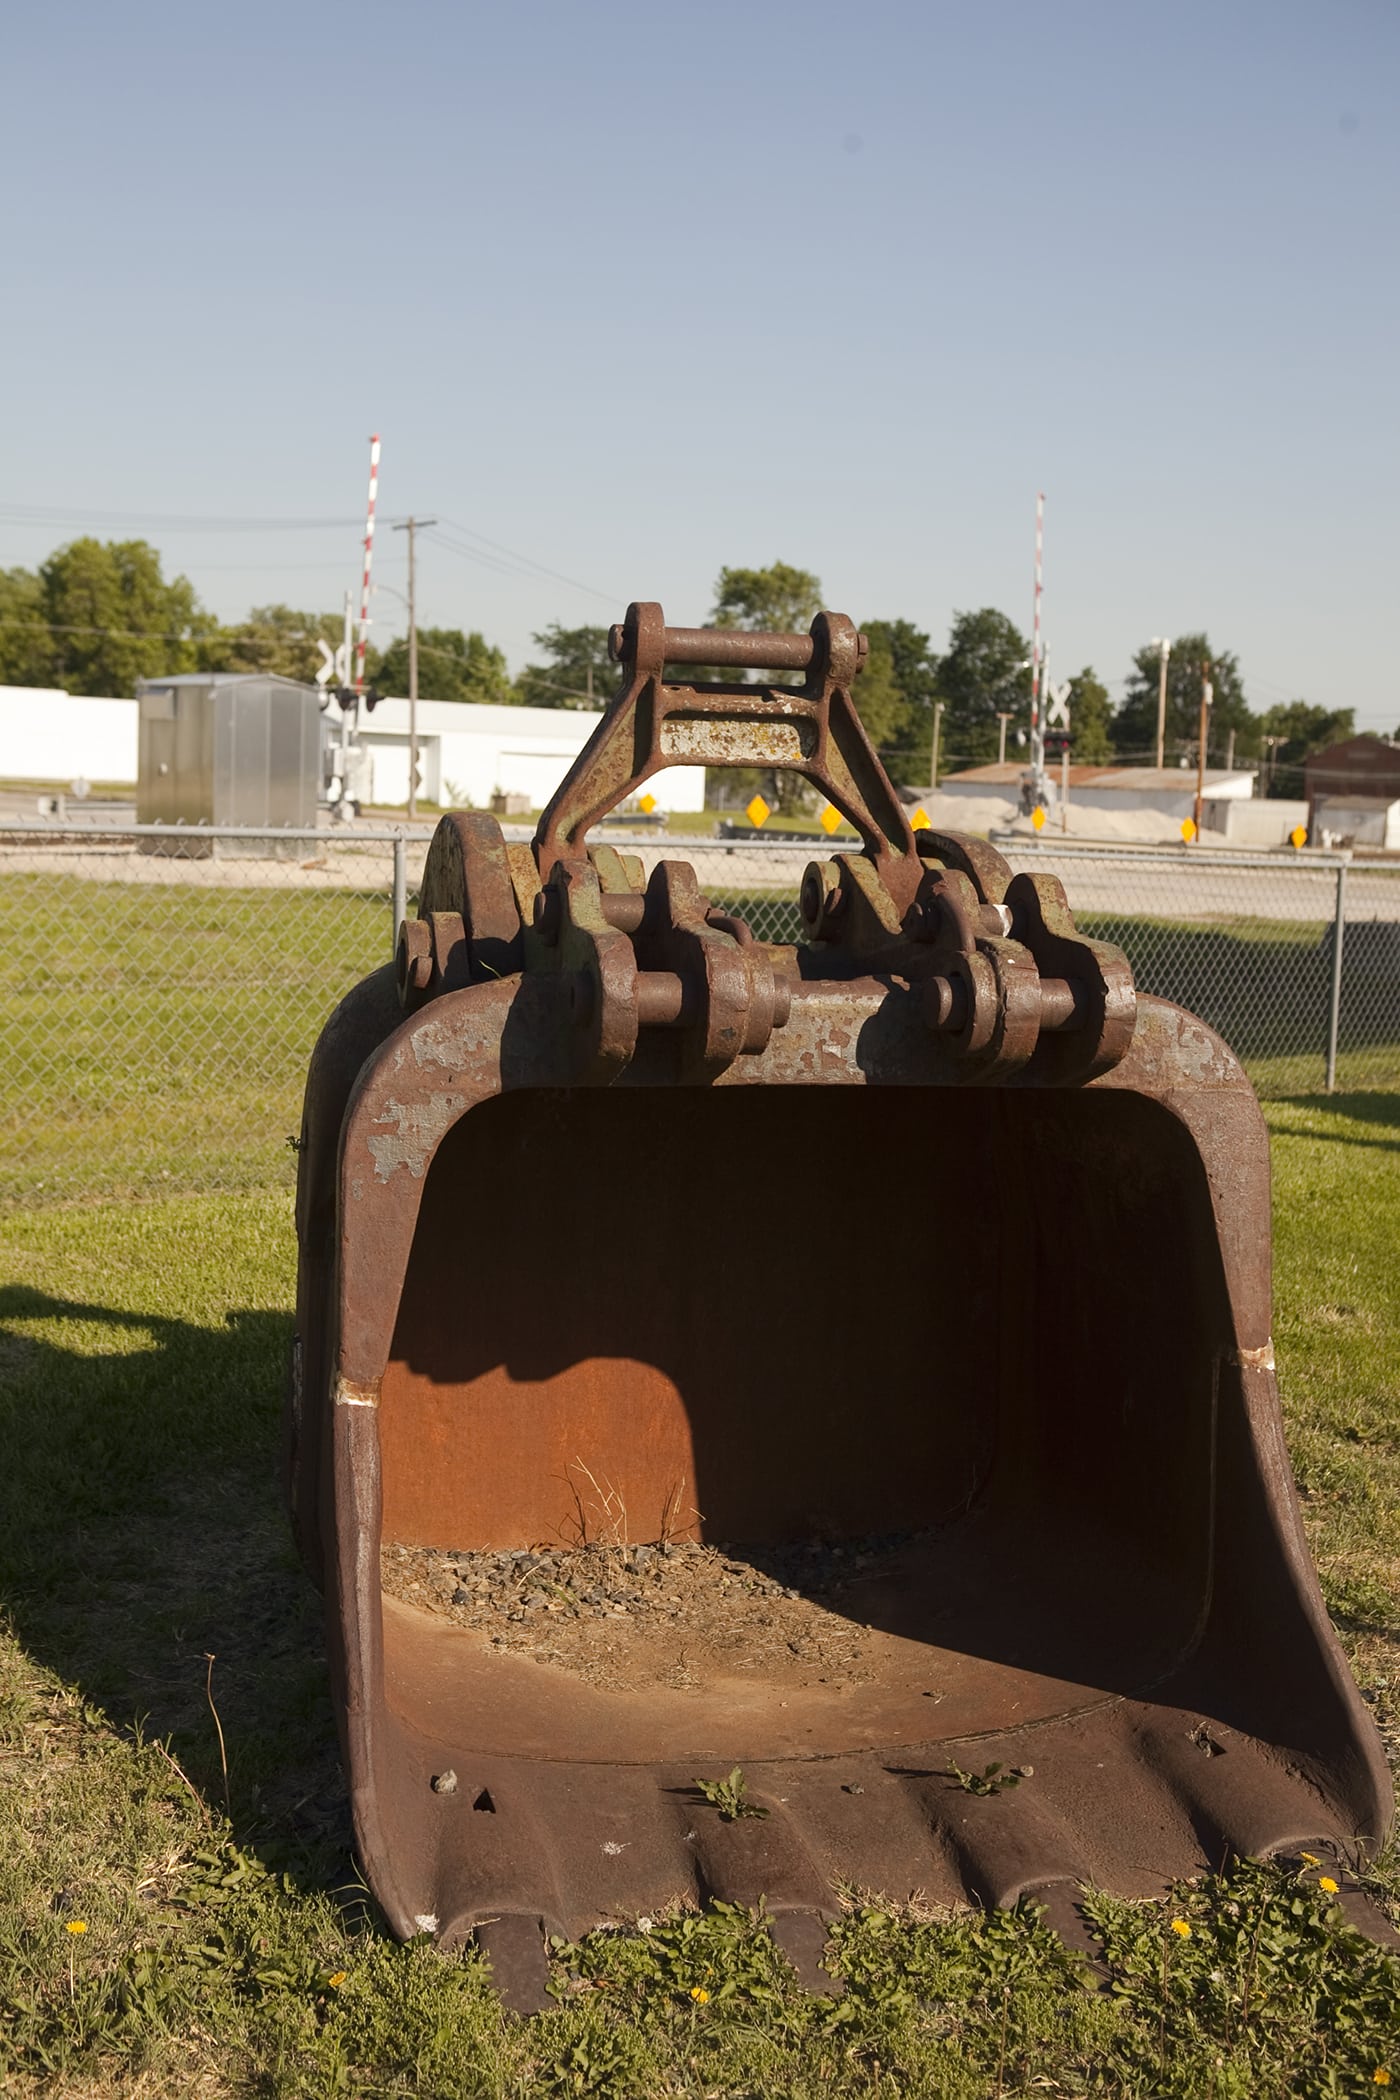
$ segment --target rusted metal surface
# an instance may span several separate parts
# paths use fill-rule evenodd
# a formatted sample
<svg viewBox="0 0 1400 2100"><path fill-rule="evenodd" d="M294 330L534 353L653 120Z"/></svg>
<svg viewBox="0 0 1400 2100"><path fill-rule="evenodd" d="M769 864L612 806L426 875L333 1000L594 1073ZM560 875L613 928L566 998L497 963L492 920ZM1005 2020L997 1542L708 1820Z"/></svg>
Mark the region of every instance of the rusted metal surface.
<svg viewBox="0 0 1400 2100"><path fill-rule="evenodd" d="M1081 936L1053 877L1014 877L983 842L910 832L850 703L861 649L848 621L822 614L808 639L666 630L658 607L633 607L618 635L623 690L552 803L533 849L507 847L488 817L445 817L397 963L350 994L317 1047L308 1087L298 1202L301 1261L291 1483L301 1548L326 1590L336 1701L364 1870L395 1930L488 1938L503 1986L525 2003L543 1971L541 1928L572 1933L685 1896L768 1902L803 1960L837 1883L999 1903L1032 1892L1069 1918L1080 1881L1140 1895L1225 1857L1378 1837L1392 1806L1383 1754L1327 1621L1301 1529L1280 1423L1270 1332L1268 1141L1250 1085L1228 1048L1189 1013L1136 994L1122 954ZM569 1537L578 1464L615 1492L630 1534L749 1542L909 1533L901 1577L854 1591L874 1662L865 1680L611 1691L507 1651L381 1592L380 1545L515 1549ZM758 750L772 721L793 727L802 767L862 830L864 851L813 865L802 888L809 945L772 948L708 905L685 865L638 866L582 839L589 823L677 751L664 732L679 721L699 752ZM685 660L807 670L804 688L686 688L664 678ZM776 1181L842 1191L841 1214L783 1236L762 1199ZM739 1762L768 1817L723 1824L692 1785ZM947 1773L996 1761L1035 1768L1017 1791L978 1798ZM609 1191L642 1168L648 1192L619 1226Z"/></svg>

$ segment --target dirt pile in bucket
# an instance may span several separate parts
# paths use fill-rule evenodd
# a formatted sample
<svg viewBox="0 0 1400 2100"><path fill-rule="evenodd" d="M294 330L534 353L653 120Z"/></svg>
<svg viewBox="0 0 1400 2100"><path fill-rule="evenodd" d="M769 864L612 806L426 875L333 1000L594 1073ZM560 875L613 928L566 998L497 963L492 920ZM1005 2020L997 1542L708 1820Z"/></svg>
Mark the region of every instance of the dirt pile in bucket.
<svg viewBox="0 0 1400 2100"><path fill-rule="evenodd" d="M486 1637L492 1645L586 1677L602 1689L639 1689L655 1684L700 1689L720 1676L780 1676L789 1681L857 1684L868 1680L870 1629L861 1615L859 1591L867 1582L893 1572L909 1535L838 1543L732 1547L686 1542L463 1552L390 1544L381 1553L381 1580L386 1594Z"/></svg>

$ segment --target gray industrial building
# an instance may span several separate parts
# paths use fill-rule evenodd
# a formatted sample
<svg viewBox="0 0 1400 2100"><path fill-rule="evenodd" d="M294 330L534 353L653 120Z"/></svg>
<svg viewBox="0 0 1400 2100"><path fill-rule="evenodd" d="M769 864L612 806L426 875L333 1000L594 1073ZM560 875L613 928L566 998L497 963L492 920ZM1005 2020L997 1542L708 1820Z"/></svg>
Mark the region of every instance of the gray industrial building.
<svg viewBox="0 0 1400 2100"><path fill-rule="evenodd" d="M139 731L137 818L140 824L315 829L322 784L322 697L315 687L270 674L194 674L145 681L138 687ZM201 840L197 837L145 839L145 850L183 855L236 854L255 857L276 857L301 851L299 843L275 840Z"/></svg>

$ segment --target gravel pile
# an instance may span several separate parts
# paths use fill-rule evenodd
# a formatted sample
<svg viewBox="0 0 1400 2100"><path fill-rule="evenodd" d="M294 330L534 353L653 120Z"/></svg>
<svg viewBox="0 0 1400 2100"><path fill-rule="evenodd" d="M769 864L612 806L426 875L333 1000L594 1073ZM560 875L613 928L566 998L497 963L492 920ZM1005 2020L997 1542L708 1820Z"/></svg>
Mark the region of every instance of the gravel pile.
<svg viewBox="0 0 1400 2100"><path fill-rule="evenodd" d="M861 1655L869 1631L849 1590L882 1570L909 1541L907 1535L846 1543L732 1548L683 1542L462 1552L389 1544L382 1553L382 1581L386 1593L486 1635L492 1644L580 1674L604 1688L635 1688L658 1683L697 1688L718 1675L798 1673L799 1681L862 1681Z"/></svg>

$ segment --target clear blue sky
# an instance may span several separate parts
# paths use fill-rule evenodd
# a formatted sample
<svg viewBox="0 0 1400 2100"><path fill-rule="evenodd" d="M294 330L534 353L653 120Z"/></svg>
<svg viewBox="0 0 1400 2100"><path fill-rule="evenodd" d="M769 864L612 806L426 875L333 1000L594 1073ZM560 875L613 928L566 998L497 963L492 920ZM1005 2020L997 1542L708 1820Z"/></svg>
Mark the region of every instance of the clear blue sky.
<svg viewBox="0 0 1400 2100"><path fill-rule="evenodd" d="M1113 682L1146 638L1201 627L1239 654L1253 705L1296 696L1355 708L1363 726L1396 728L1397 394L1400 390L1400 9L1395 0L1175 0L1173 5L680 0L363 5L62 2L6 15L2 356L10 414L0 492L0 562L32 564L75 532L146 533L224 617L270 599L330 608L356 579L369 431L383 434L379 576L402 589L405 547L386 522L411 510L454 521L452 542L421 542L422 618L480 628L519 665L535 627L613 617L630 596L659 597L673 621L702 620L719 566L785 559L818 571L828 603L857 617L909 616L942 644L953 609L992 604L1029 623L1034 492L1047 491L1046 634L1060 673L1091 662ZM603 595L461 553L482 535ZM190 530L179 519L344 521L313 529ZM403 621L387 593L376 604L380 637Z"/></svg>

